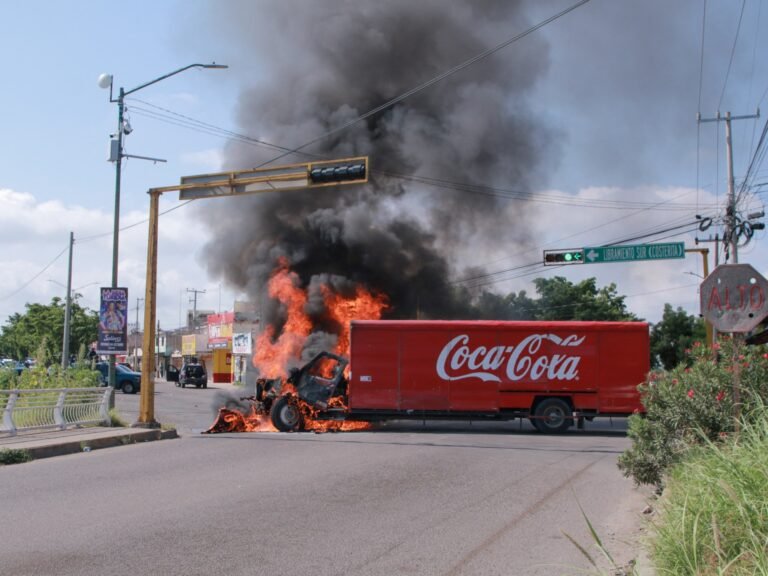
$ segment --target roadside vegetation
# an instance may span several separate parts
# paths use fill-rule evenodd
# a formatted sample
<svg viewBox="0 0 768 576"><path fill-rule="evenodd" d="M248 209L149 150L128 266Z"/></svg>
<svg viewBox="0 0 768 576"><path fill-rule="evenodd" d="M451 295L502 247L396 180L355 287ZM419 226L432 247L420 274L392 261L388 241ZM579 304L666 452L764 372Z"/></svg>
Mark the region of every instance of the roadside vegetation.
<svg viewBox="0 0 768 576"><path fill-rule="evenodd" d="M745 346L729 338L723 338L712 348L694 342L677 366L670 370L654 370L641 387L646 414L631 416L628 434L633 444L619 459L619 468L638 483L654 486L659 494L658 513L652 526L651 553L657 574L692 575L715 575L768 574L768 489L768 351L765 346Z"/></svg>

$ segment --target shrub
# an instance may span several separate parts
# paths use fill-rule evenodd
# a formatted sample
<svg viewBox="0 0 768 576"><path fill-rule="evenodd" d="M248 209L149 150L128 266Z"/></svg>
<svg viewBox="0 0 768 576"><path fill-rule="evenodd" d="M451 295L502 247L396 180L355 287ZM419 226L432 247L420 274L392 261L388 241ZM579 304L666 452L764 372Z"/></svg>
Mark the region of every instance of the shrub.
<svg viewBox="0 0 768 576"><path fill-rule="evenodd" d="M646 382L639 387L646 414L630 416L628 434L633 444L619 459L618 466L626 476L631 476L638 484L651 484L661 489L665 472L694 446L721 441L735 430L734 376L738 375L740 382L739 391L741 403L746 414L753 414L755 407L768 398L768 354L765 347L747 347L730 338L724 338L711 349L698 343L688 350L685 362L669 372L655 371L650 373Z"/></svg>
<svg viewBox="0 0 768 576"><path fill-rule="evenodd" d="M29 451L22 449L2 449L0 452L0 465L7 465L27 462L32 460L32 457Z"/></svg>

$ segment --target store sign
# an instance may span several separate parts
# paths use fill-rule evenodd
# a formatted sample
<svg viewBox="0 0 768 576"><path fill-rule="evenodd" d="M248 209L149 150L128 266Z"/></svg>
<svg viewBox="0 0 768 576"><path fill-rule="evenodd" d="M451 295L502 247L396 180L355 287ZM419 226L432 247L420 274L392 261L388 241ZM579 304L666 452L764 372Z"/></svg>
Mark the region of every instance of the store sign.
<svg viewBox="0 0 768 576"><path fill-rule="evenodd" d="M234 317L234 312L223 312L225 313L208 315L208 348L215 349L229 348L231 344L232 340Z"/></svg>

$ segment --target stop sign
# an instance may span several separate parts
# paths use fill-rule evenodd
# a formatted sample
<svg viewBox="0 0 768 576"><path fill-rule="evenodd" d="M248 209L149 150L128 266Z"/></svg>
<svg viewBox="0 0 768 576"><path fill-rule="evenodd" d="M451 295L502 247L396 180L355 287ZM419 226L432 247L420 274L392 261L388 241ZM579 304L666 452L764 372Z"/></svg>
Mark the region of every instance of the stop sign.
<svg viewBox="0 0 768 576"><path fill-rule="evenodd" d="M724 264L718 266L700 285L700 297L701 313L719 332L750 332L768 315L768 281L749 264Z"/></svg>

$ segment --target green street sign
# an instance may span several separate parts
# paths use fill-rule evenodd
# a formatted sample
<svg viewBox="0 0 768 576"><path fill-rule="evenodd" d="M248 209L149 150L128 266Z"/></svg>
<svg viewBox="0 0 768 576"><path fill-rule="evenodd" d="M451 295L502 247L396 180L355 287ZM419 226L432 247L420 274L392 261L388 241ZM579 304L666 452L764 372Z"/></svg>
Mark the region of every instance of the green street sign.
<svg viewBox="0 0 768 576"><path fill-rule="evenodd" d="M588 264L593 263L606 263L650 260L673 259L681 259L685 257L685 249L683 241L673 243L663 243L593 247L584 247L584 262Z"/></svg>

